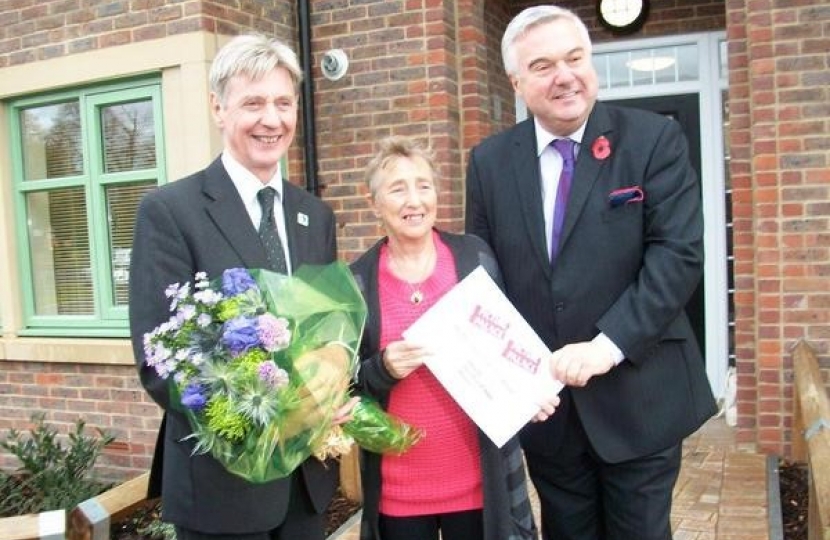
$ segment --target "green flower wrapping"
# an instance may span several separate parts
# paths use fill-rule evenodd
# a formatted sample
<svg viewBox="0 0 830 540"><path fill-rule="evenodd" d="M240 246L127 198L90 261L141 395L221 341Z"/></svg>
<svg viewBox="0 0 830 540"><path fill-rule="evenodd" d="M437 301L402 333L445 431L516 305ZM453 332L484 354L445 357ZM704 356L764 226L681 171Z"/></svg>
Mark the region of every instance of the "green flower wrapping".
<svg viewBox="0 0 830 540"><path fill-rule="evenodd" d="M332 457L345 450L340 428L359 445L373 452L404 452L420 438L418 433L369 402L356 406L351 420L343 426L331 426L336 412L349 399L349 385L357 365L356 356L366 318L366 305L347 267L342 262L323 266L302 266L291 277L264 270L228 269L219 280L208 282L205 273L197 274L194 286L173 284L165 292L171 300L172 318L144 336L145 360L161 378L168 379L175 413L185 414L192 429L193 453L209 453L230 472L257 484L287 476L311 456Z"/></svg>
<svg viewBox="0 0 830 540"><path fill-rule="evenodd" d="M360 401L352 411L352 420L343 425L343 432L356 441L361 448L374 453L382 453L402 454L421 439L422 432L388 414L374 401L363 396Z"/></svg>

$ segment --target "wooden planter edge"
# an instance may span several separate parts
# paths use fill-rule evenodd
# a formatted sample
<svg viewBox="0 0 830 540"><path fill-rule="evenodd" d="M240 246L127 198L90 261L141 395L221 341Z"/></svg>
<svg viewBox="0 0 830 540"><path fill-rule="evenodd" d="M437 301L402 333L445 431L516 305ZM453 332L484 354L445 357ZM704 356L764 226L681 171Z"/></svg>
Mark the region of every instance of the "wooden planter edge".
<svg viewBox="0 0 830 540"><path fill-rule="evenodd" d="M145 504L149 478L149 473L145 473L81 503L72 510L67 517L67 532L66 539L71 540L105 540L109 538L110 524L126 516L140 505Z"/></svg>
<svg viewBox="0 0 830 540"><path fill-rule="evenodd" d="M127 515L137 507L146 503L146 496L149 477L149 473L145 473L135 478L131 479L79 504L68 513L64 510L59 510L4 518L0 518L0 540L106 540L110 538L109 531L110 523Z"/></svg>

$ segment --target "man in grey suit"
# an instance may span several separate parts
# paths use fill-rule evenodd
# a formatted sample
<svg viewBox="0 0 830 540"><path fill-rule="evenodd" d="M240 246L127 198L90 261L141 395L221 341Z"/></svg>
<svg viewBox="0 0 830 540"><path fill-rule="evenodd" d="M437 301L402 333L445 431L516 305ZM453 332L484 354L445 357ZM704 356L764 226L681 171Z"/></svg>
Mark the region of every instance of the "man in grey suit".
<svg viewBox="0 0 830 540"><path fill-rule="evenodd" d="M151 495L161 495L163 519L176 525L178 540L230 539L271 540L324 539L324 512L337 487L338 469L335 463L322 464L312 457L288 478L262 484L252 484L228 472L209 455L192 455L194 443L184 439L192 432L185 417L170 408L167 384L144 364L143 335L169 318L169 302L163 293L168 284L192 282L196 272L207 272L209 278L219 278L224 270L233 267L266 268L286 273L303 264L328 264L336 259L335 219L332 210L319 199L281 178L280 163L294 137L298 113L298 92L302 74L295 53L281 42L255 35L236 36L216 54L210 73L212 115L223 136L224 152L205 169L153 191L143 199L137 214L130 275L130 319L133 347L142 383L154 400L165 410L151 475Z"/></svg>
<svg viewBox="0 0 830 540"><path fill-rule="evenodd" d="M543 538L561 540L670 540L671 495L680 467L682 441L716 411L701 355L684 308L701 277L703 222L698 178L690 164L687 145L677 122L658 115L596 103L599 83L591 61L591 42L585 25L571 12L552 5L526 8L508 26L502 39L503 62L514 89L534 117L487 139L472 150L467 168L466 231L481 236L495 250L509 298L551 350L551 373L566 385L560 406L548 421L529 425L520 434L531 477L541 497Z"/></svg>

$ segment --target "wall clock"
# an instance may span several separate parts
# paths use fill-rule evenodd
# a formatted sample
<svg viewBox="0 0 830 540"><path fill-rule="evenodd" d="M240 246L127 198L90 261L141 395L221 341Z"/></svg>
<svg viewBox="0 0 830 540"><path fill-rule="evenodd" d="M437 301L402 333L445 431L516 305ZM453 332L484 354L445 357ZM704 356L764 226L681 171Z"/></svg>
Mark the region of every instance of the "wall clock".
<svg viewBox="0 0 830 540"><path fill-rule="evenodd" d="M597 14L598 20L602 26L617 34L627 34L635 32L641 28L648 16L649 0L597 0Z"/></svg>

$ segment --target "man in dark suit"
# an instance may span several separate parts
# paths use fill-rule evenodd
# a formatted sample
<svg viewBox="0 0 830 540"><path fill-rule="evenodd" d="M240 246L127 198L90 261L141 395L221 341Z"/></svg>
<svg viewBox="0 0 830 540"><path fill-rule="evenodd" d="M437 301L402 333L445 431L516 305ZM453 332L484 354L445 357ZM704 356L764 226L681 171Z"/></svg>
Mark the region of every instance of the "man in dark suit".
<svg viewBox="0 0 830 540"><path fill-rule="evenodd" d="M591 44L587 28L572 12L552 6L525 9L508 25L501 44L505 67L515 91L534 117L489 138L472 150L467 169L466 231L480 236L493 247L503 273L508 297L551 349L551 374L566 384L559 409L547 422L527 425L521 436L530 474L540 496L544 538L560 540L670 540L671 495L680 467L682 441L716 411L701 355L683 308L701 277L703 224L698 181L689 161L687 145L677 123L656 114L597 104L598 81L591 60Z"/></svg>
<svg viewBox="0 0 830 540"><path fill-rule="evenodd" d="M153 191L144 198L138 211L132 255L130 282L130 324L135 355L143 385L165 412L151 475L151 493L162 496L163 520L174 523L179 540L229 539L272 540L324 539L324 512L336 489L339 468L333 463L324 465L312 457L288 478L262 484L252 484L228 472L209 455L193 455L194 442L183 440L192 432L185 417L170 408L167 384L144 364L143 335L169 318L169 302L163 293L168 284L193 282L195 272L207 272L209 278L219 278L224 270L233 267L266 268L287 273L303 264L328 264L336 259L335 219L332 210L320 200L281 178L280 163L294 137L298 112L298 92L302 74L295 54L285 44L258 35L236 36L216 54L210 73L212 114L223 136L224 151L208 168ZM259 201L259 192L271 188L272 209Z"/></svg>

